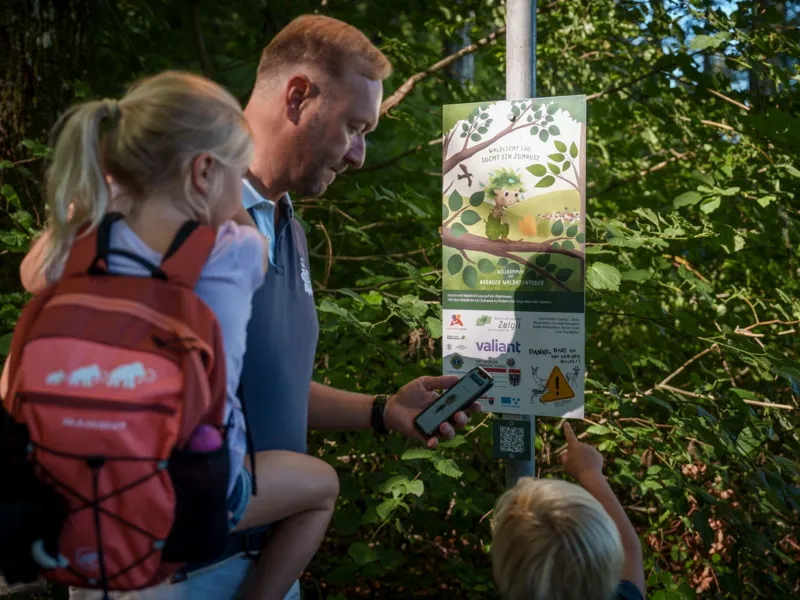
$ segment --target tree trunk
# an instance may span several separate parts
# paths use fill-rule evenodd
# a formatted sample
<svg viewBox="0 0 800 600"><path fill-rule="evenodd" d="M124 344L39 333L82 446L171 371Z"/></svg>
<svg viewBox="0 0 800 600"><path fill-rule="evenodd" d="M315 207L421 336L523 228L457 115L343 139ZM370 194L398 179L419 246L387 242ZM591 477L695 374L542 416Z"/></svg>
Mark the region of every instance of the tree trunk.
<svg viewBox="0 0 800 600"><path fill-rule="evenodd" d="M97 14L92 14L95 0L7 0L6 7L0 13L0 158L14 161L23 158L21 143L25 138L46 141L48 131L58 115L74 97L73 83L84 75L88 62L86 54L89 24L97 20Z"/></svg>
<svg viewBox="0 0 800 600"><path fill-rule="evenodd" d="M18 208L41 216L42 200L38 182L42 181L45 165L43 160L27 160L32 154L22 143L26 140L48 143L48 132L58 116L75 97L74 83L84 78L89 62L86 51L90 24L97 21L96 0L5 0L0 16L0 161L25 162L26 173L18 168L0 168L0 184L8 195L13 188L20 204L5 211L8 198L0 198L0 231L20 228L9 215ZM3 268L0 272L0 287L4 292L20 289L18 265L21 258L20 247L5 247L0 244Z"/></svg>

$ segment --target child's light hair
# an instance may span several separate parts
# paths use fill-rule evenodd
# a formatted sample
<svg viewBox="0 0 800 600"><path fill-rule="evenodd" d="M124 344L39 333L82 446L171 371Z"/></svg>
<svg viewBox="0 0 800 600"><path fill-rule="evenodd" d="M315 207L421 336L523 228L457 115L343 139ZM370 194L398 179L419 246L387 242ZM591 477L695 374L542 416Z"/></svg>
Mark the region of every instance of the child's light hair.
<svg viewBox="0 0 800 600"><path fill-rule="evenodd" d="M581 487L565 481L549 479L539 480L525 476L497 501L493 522L493 541L491 551L494 577L503 600L608 600L613 597L620 580L624 556L620 534L615 524L600 503Z"/></svg>
<svg viewBox="0 0 800 600"><path fill-rule="evenodd" d="M215 83L203 77L179 71L168 71L133 84L122 99L85 102L72 107L64 113L53 128L54 158L46 177L46 198L49 214L50 244L42 267L49 281L58 277L77 233L86 224L91 230L98 226L109 208L110 196L108 175L133 205L157 191L168 191L176 194L176 202L185 202L188 214L206 224L210 219L210 206L192 191L190 172L192 160L201 153L208 153L224 166L244 171L249 164L252 151L252 137L240 104L230 93ZM217 187L210 196L216 197L221 190ZM216 186L222 185L218 176Z"/></svg>

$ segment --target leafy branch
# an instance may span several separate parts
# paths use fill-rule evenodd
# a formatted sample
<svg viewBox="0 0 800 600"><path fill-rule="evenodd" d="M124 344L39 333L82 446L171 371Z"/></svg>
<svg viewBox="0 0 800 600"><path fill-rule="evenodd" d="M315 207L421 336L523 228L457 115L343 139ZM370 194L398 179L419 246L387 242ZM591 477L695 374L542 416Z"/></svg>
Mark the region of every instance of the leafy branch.
<svg viewBox="0 0 800 600"><path fill-rule="evenodd" d="M410 77L382 103L380 111L381 116L385 115L404 100L421 81L436 72L444 69L466 55L470 54L487 45L506 34L506 26L500 28L483 38L436 62L423 71L416 73Z"/></svg>
<svg viewBox="0 0 800 600"><path fill-rule="evenodd" d="M466 145L469 140L478 141L473 137L475 133L471 133L474 127L474 121L470 126L470 135L466 136L465 146L460 151L444 160L443 171L445 175L460 163L493 144L499 140L512 132L526 127L531 126L531 122L521 122L524 115L531 109L533 102L524 104L524 109L519 109L517 114L510 124L490 138L482 141L474 146L467 148Z"/></svg>

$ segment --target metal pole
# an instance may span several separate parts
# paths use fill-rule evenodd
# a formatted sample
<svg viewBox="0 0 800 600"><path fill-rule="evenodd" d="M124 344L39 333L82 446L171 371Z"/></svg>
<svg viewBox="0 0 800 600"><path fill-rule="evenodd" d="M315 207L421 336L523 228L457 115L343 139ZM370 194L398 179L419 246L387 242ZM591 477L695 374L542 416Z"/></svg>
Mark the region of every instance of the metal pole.
<svg viewBox="0 0 800 600"><path fill-rule="evenodd" d="M506 96L507 100L522 99L536 96L536 0L506 0ZM507 460L506 488L513 487L521 476L535 476L535 417L524 415L503 415L504 419L531 420L531 461Z"/></svg>

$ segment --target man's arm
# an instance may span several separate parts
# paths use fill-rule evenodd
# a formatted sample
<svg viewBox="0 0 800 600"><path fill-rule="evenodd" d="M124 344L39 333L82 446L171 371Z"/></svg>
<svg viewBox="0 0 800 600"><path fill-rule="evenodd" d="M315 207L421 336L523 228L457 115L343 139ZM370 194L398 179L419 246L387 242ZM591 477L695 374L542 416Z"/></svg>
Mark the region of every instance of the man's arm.
<svg viewBox="0 0 800 600"><path fill-rule="evenodd" d="M309 404L308 425L309 429L323 431L363 430L371 427L371 413L374 396L340 390L327 386L312 381L309 394Z"/></svg>
<svg viewBox="0 0 800 600"><path fill-rule="evenodd" d="M310 429L324 431L361 430L371 428L374 396L340 390L312 381L309 396L309 410L308 425ZM439 396L438 390L448 389L460 380L459 376L445 376L435 377L423 376L410 382L388 398L384 412L384 422L388 431L395 431L407 437L416 439L433 449L438 443L437 437L426 438L417 431L414 425L414 420L418 414ZM468 416L462 411L453 416L454 425L445 421L439 428L439 438L452 439L455 435L455 428L461 428L468 422ZM480 405L476 403L468 410L481 411Z"/></svg>

